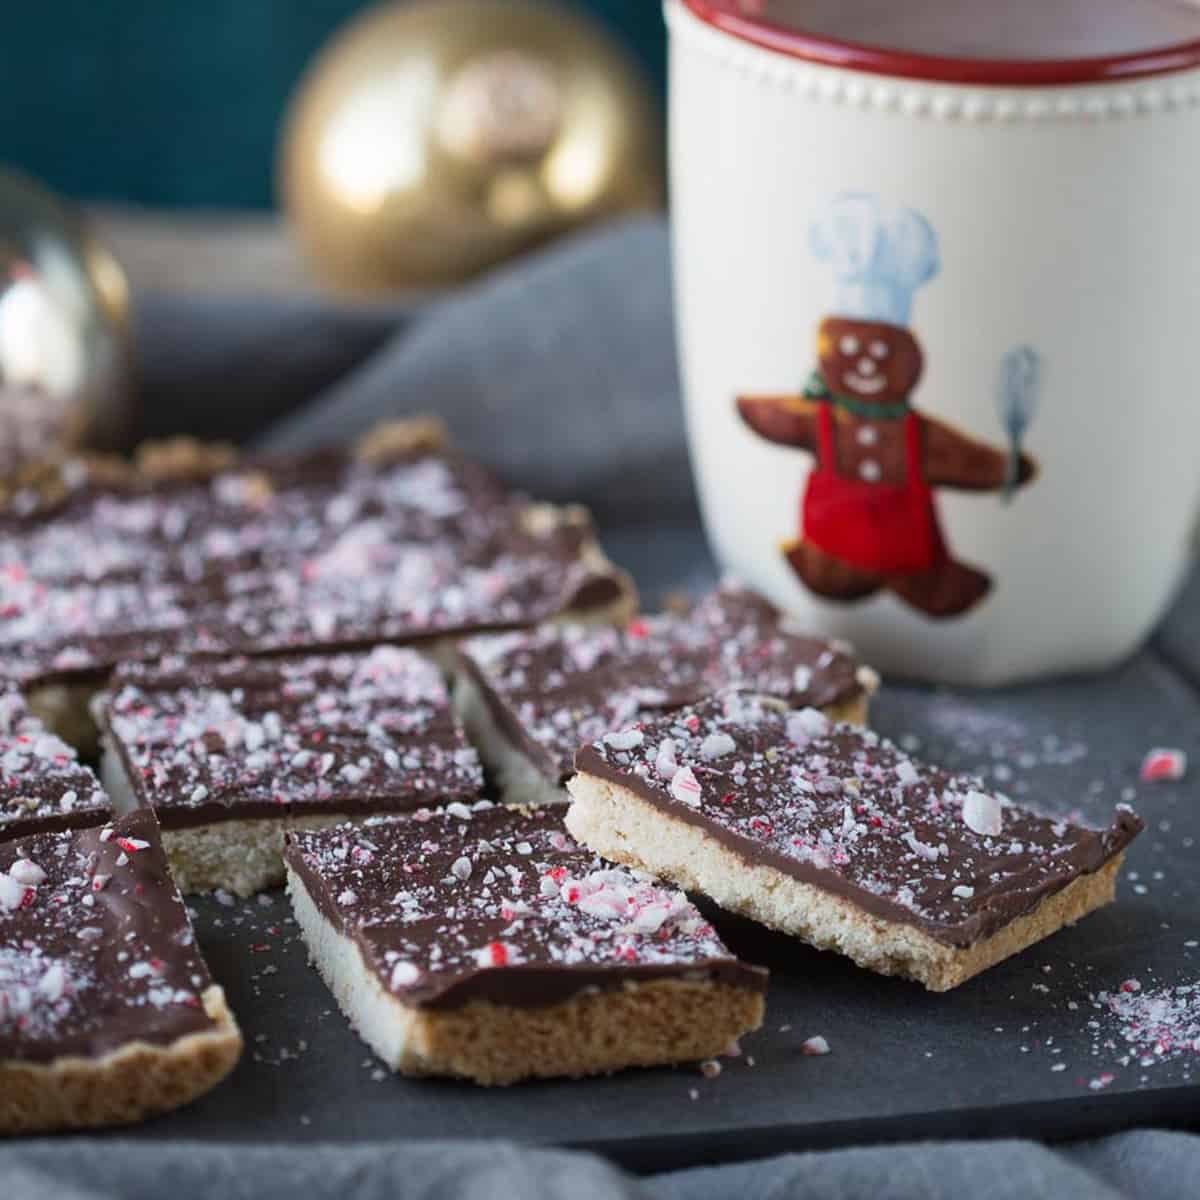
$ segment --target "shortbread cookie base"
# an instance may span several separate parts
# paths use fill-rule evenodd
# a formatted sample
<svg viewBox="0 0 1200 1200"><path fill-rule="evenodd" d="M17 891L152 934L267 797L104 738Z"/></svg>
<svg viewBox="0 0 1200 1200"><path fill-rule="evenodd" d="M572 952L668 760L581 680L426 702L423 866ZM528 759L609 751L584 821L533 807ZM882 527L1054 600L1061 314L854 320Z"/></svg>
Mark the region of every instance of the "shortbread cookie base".
<svg viewBox="0 0 1200 1200"><path fill-rule="evenodd" d="M197 827L162 831L163 846L180 892L187 895L223 890L243 898L281 885L286 879L282 855L285 833L294 830L313 830L363 819L361 815L332 814L282 817L278 819L234 819Z"/></svg>
<svg viewBox="0 0 1200 1200"><path fill-rule="evenodd" d="M505 805L542 807L567 804L569 796L556 780L545 775L531 759L514 745L498 725L480 688L466 670L460 670L454 682L452 701L455 714L497 787L502 801Z"/></svg>
<svg viewBox="0 0 1200 1200"><path fill-rule="evenodd" d="M966 948L941 943L914 926L885 920L832 893L798 880L771 866L748 862L699 828L661 812L630 791L594 776L579 773L567 785L572 801L564 822L572 837L606 859L649 872L688 891L705 894L722 907L823 949L839 952L871 971L916 980L933 992L947 991L1113 900L1122 854L1091 875L1082 875L997 932Z"/></svg>
<svg viewBox="0 0 1200 1200"><path fill-rule="evenodd" d="M128 1124L183 1106L211 1090L234 1069L242 1049L241 1034L218 985L207 988L201 1000L216 1028L184 1037L164 1046L136 1040L100 1058L66 1057L46 1063L0 1060L0 1134L25 1134Z"/></svg>
<svg viewBox="0 0 1200 1200"><path fill-rule="evenodd" d="M271 818L232 819L189 828L161 830L164 850L180 893L188 895L224 890L243 898L283 884L285 876L282 854L285 833L295 829L315 829L364 819L364 814L309 814ZM106 747L101 761L100 778L117 812L123 814L139 806L117 752Z"/></svg>
<svg viewBox="0 0 1200 1200"><path fill-rule="evenodd" d="M342 934L321 914L298 875L288 870L287 890L311 959L355 1031L391 1069L405 1075L461 1077L483 1085L507 1085L527 1078L572 1077L609 1073L629 1067L663 1065L709 1058L725 1051L739 1037L761 1026L765 997L759 992L706 980L674 979L628 984L619 991L584 993L566 1002L538 1007L515 1007L476 999L456 1008L421 1008L407 1005L385 989L351 938Z"/></svg>
<svg viewBox="0 0 1200 1200"><path fill-rule="evenodd" d="M460 669L456 676L452 693L452 703L457 717L499 789L501 801L510 806L544 806L569 803L570 798L565 788L544 774L534 762L514 744L500 728L479 686L467 671ZM869 693L865 691L823 710L831 720L863 725L868 721Z"/></svg>
<svg viewBox="0 0 1200 1200"><path fill-rule="evenodd" d="M75 748L82 759L93 760L99 749L99 736L91 705L100 684L95 683L57 683L31 687L25 694L30 712L40 720L47 729Z"/></svg>
<svg viewBox="0 0 1200 1200"><path fill-rule="evenodd" d="M525 509L522 519L526 529L533 533L544 533L559 527L578 526L588 531L579 551L579 563L595 577L608 579L617 587L617 594L605 604L586 607L571 606L550 618L551 622L592 625L623 625L637 614L639 597L632 577L609 559L592 532L593 524L588 509L579 504L562 505L534 502Z"/></svg>
<svg viewBox="0 0 1200 1200"><path fill-rule="evenodd" d="M826 706L820 710L833 722L841 722L864 727L868 724L870 696L875 692L873 687L845 700Z"/></svg>

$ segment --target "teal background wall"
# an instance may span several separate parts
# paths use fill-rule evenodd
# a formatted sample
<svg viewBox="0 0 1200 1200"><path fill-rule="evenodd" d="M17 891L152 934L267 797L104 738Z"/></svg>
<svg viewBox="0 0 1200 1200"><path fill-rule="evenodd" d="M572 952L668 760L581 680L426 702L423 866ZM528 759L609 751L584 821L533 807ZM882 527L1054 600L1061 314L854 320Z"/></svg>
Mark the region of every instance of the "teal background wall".
<svg viewBox="0 0 1200 1200"><path fill-rule="evenodd" d="M310 58L341 22L367 5L361 0L27 0L0 5L0 161L17 165L64 192L85 199L179 207L206 206L268 207L272 202L271 174L278 124L285 100ZM658 0L573 0L618 36L661 89L665 38Z"/></svg>

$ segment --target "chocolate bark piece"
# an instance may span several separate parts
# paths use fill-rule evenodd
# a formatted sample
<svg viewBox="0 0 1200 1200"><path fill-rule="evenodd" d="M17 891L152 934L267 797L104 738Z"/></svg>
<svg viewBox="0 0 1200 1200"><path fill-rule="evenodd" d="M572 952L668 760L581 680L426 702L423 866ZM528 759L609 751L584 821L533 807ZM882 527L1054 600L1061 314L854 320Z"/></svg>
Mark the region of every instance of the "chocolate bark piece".
<svg viewBox="0 0 1200 1200"><path fill-rule="evenodd" d="M683 895L601 862L571 841L552 811L522 812L484 803L287 836L288 891L313 960L355 1029L391 1068L406 1074L463 1076L484 1084L503 1084L534 1076L578 1075L710 1057L761 1023L767 972L737 961Z"/></svg>
<svg viewBox="0 0 1200 1200"><path fill-rule="evenodd" d="M239 1031L199 953L187 915L167 867L153 814L144 810L90 829L41 833L0 845L0 1132L28 1132L127 1123L186 1103L215 1086L234 1066L242 1049Z"/></svg>
<svg viewBox="0 0 1200 1200"><path fill-rule="evenodd" d="M77 761L76 751L46 729L42 722L31 713L23 695L14 687L0 685L0 841L47 831L101 824L111 816L111 805L92 771Z"/></svg>
<svg viewBox="0 0 1200 1200"><path fill-rule="evenodd" d="M353 451L241 460L228 451L183 441L147 450L135 469L105 459L71 460L0 488L0 648L5 676L36 687L97 681L122 660L153 661L167 653L304 651L448 637L471 631L527 625L565 613L619 619L633 610L632 585L601 555L584 510L535 504L506 490L488 471L447 448L438 427L428 422L402 422L378 430Z"/></svg>
<svg viewBox="0 0 1200 1200"><path fill-rule="evenodd" d="M932 990L946 990L1112 899L1123 851L1143 826L1132 810L1120 805L1109 829L1095 830L1037 815L985 790L980 781L920 763L873 732L830 721L816 710L788 711L771 699L731 693L638 727L610 734L578 751L566 825L581 842L608 858L637 866L819 947L837 950L872 970L918 979Z"/></svg>
<svg viewBox="0 0 1200 1200"><path fill-rule="evenodd" d="M184 893L222 888L245 895L283 881L282 835L291 826L408 811L434 803L476 800L483 791L483 769L451 713L445 685L437 667L413 649L381 646L370 652L264 658L197 659L169 658L159 665L125 664L114 673L110 692L97 708L107 748L102 772L113 796L155 810L175 875Z"/></svg>
<svg viewBox="0 0 1200 1200"><path fill-rule="evenodd" d="M624 629L555 625L524 632L473 637L460 644L461 673L454 698L461 717L509 803L562 803L568 798L559 790L572 773L575 750L606 732L695 702L733 685L777 697L794 707L813 706L841 718L864 723L868 699L878 682L874 672L859 665L845 645L803 634L761 596L727 580L686 613L634 618Z"/></svg>

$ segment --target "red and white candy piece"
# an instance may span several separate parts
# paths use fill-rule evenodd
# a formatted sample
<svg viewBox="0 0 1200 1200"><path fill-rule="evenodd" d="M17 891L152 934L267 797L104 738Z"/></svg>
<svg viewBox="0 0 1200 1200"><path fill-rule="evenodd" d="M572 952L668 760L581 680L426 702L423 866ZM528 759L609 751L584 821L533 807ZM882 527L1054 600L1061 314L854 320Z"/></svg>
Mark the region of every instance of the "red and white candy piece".
<svg viewBox="0 0 1200 1200"><path fill-rule="evenodd" d="M695 808L700 806L702 789L700 783L691 767L682 767L674 775L671 781L670 790L674 798L691 807Z"/></svg>
<svg viewBox="0 0 1200 1200"><path fill-rule="evenodd" d="M0 873L0 911L13 911L27 902L27 894L32 890L8 874Z"/></svg>
<svg viewBox="0 0 1200 1200"><path fill-rule="evenodd" d="M17 859L9 869L9 876L19 884L36 887L46 879L46 873L42 868L29 859Z"/></svg>
<svg viewBox="0 0 1200 1200"><path fill-rule="evenodd" d="M503 967L509 962L511 954L510 947L501 941L494 941L489 943L476 952L476 961L481 968L495 967Z"/></svg>
<svg viewBox="0 0 1200 1200"><path fill-rule="evenodd" d="M993 795L977 791L969 791L963 803L962 816L967 827L981 836L998 836L1002 828L1002 807L998 798Z"/></svg>
<svg viewBox="0 0 1200 1200"><path fill-rule="evenodd" d="M1139 772L1140 778L1143 782L1177 781L1183 778L1187 769L1187 757L1185 752L1179 749L1158 747L1149 751L1144 758Z"/></svg>

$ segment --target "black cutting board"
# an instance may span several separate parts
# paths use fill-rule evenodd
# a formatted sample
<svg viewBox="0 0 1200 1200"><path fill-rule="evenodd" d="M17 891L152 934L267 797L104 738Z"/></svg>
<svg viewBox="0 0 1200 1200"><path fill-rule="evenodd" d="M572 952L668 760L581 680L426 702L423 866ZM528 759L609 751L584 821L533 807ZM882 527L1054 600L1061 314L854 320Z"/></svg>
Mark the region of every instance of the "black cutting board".
<svg viewBox="0 0 1200 1200"><path fill-rule="evenodd" d="M1200 818L1200 702L1181 676L1150 652L1110 675L1000 692L965 693L889 686L875 704L874 724L889 736L917 736L920 753L958 768L978 770L1016 798L1103 823L1121 798L1134 803L1148 827L1129 852L1116 904L948 994L934 995L911 983L877 977L830 953L820 953L736 919L716 918L733 948L772 969L766 1025L711 1079L694 1067L630 1072L604 1079L527 1084L497 1091L440 1081L409 1081L386 1075L348 1026L307 961L282 894L226 905L208 898L194 903L200 941L243 1026L248 1052L232 1079L197 1105L132 1131L134 1137L261 1141L493 1137L590 1147L638 1169L656 1169L809 1147L900 1138L1027 1135L1051 1138L1103 1132L1137 1124L1183 1124L1200 1119L1200 1053L1146 1067L1119 1061L1127 1053L1117 1021L1088 998L1132 978L1148 989L1200 980L1200 874L1195 870ZM1195 771L1179 783L1139 784L1140 758L1154 744L1189 751ZM805 1056L800 1043L814 1034L829 1040L829 1056Z"/></svg>

